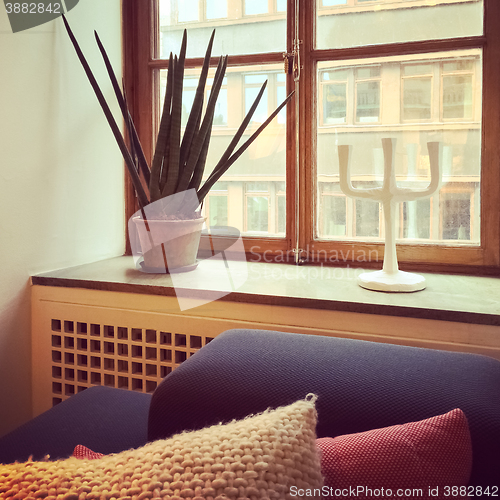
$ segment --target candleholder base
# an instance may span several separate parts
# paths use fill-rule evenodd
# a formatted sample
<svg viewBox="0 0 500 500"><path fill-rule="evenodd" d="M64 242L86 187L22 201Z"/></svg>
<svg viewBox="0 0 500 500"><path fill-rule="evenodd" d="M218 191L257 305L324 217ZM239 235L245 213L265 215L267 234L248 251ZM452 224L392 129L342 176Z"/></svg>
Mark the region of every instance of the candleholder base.
<svg viewBox="0 0 500 500"><path fill-rule="evenodd" d="M416 274L402 271L398 271L395 273L388 273L382 270L379 271L363 273L358 276L358 285L369 290L391 292L413 292L423 290L426 286L426 281L423 276Z"/></svg>

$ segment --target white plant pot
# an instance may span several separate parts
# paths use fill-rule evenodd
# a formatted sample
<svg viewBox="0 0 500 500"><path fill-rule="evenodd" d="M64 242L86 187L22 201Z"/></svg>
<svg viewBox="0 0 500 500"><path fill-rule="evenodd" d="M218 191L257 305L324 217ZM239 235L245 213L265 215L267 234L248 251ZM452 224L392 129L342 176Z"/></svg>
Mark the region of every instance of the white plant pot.
<svg viewBox="0 0 500 500"><path fill-rule="evenodd" d="M140 217L134 217L133 221L136 227L144 261L144 266L146 270L158 272L176 272L194 269L197 264L197 256L202 229L205 218L190 220L149 220L145 221Z"/></svg>

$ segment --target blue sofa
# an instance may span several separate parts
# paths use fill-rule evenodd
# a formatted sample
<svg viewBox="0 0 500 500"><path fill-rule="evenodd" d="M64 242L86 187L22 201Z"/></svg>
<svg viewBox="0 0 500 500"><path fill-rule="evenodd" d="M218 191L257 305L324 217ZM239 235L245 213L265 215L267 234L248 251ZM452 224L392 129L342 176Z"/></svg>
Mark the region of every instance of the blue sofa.
<svg viewBox="0 0 500 500"><path fill-rule="evenodd" d="M230 330L220 335L165 378L152 396L145 394L103 387L94 387L74 396L0 439L0 463L26 460L31 454L35 460L49 454L52 459L70 456L76 444L82 444L98 452L109 453L140 446L149 441L167 437L184 430L193 430L293 402L311 392L318 394L318 437L341 435L420 420L461 408L469 421L473 450L473 467L470 485L500 486L500 362L490 357L338 338L255 330Z"/></svg>

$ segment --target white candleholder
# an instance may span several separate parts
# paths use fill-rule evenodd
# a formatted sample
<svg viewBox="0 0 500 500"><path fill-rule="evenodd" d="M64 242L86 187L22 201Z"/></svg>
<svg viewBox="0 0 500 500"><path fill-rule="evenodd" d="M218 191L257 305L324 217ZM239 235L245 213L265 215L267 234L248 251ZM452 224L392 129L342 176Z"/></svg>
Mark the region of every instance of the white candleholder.
<svg viewBox="0 0 500 500"><path fill-rule="evenodd" d="M372 200L381 203L383 208L385 228L385 243L383 267L381 271L362 273L358 278L359 285L370 290L392 292L412 292L424 289L426 285L424 276L399 270L396 248L396 216L399 203L429 197L438 189L441 182L441 146L439 142L428 142L428 147L431 177L428 188L414 190L397 187L394 164L396 143L395 139L382 139L384 158L384 178L382 188L363 189L353 188L351 183L350 168L352 146L344 145L338 147L339 163L340 188L347 196Z"/></svg>

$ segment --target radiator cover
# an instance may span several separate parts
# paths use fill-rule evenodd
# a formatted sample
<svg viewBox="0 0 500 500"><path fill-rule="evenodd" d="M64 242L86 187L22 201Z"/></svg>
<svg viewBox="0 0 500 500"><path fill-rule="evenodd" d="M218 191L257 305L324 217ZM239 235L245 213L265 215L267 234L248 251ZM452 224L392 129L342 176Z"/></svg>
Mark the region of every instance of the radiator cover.
<svg viewBox="0 0 500 500"><path fill-rule="evenodd" d="M500 359L500 326L466 324L453 322L326 310L224 301L219 300L181 313L175 297L69 287L34 285L32 289L32 387L33 417L94 384L149 393L154 391L160 380L222 332L234 328L253 328L352 338L389 343L484 354Z"/></svg>

